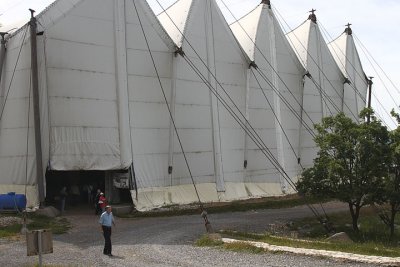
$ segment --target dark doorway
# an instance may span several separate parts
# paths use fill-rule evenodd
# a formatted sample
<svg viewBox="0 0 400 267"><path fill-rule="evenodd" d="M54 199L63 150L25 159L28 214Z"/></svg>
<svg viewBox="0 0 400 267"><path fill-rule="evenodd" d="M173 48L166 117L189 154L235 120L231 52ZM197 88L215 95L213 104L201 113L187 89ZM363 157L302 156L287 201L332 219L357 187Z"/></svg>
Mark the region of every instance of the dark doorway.
<svg viewBox="0 0 400 267"><path fill-rule="evenodd" d="M106 171L48 171L46 174L46 204L51 205L58 205L60 193L61 189L66 186L68 195L66 201L67 206L73 206L84 205L88 207L94 206L94 199L97 189L100 189L103 193L105 190L105 183Z"/></svg>

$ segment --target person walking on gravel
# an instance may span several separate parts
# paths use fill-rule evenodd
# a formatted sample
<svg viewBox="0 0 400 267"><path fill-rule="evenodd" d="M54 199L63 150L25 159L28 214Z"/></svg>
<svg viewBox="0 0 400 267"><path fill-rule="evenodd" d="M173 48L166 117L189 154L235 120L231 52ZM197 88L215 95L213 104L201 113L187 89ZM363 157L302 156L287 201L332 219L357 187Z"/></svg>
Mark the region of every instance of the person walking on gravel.
<svg viewBox="0 0 400 267"><path fill-rule="evenodd" d="M103 254L110 256L114 256L112 254L111 233L112 226L113 224L115 228L115 223L114 218L112 212L112 207L110 206L106 206L106 210L101 215L99 221L100 227L104 237L105 241L104 249L103 250Z"/></svg>

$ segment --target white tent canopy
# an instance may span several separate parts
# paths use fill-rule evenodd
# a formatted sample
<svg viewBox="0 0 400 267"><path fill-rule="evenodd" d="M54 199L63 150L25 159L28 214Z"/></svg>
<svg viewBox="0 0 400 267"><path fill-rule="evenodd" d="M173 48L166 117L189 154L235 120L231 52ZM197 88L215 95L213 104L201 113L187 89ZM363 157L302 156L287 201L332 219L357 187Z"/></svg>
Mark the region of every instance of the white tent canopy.
<svg viewBox="0 0 400 267"><path fill-rule="evenodd" d="M244 131L237 121L254 128L255 132L292 179L296 179L302 169L298 160L305 165L310 164L315 154L315 144L301 122L317 122L337 104L343 110L343 77L362 85L349 66L341 71L320 34L317 25L309 21L289 35L293 50L268 5L262 4L230 27L225 20L215 0L179 0L157 17L145 1L133 0L58 0L37 16L38 24L38 53L42 158L44 170L72 171L81 170L125 170L134 167L137 186L131 195L137 210L145 210L166 205L198 202L193 181L203 202L229 201L254 197L275 196L292 192L278 170ZM0 86L0 107L4 110L0 122L0 193L14 192L27 194L29 207L38 204L33 115L31 85L31 59L29 30L27 24L7 39L7 48ZM349 39L344 50L344 40L337 43L353 60L358 72L363 72L353 42ZM360 110L357 98L349 95L344 102L355 110ZM304 76L309 71L327 94L321 95L319 89ZM227 109L232 109L238 118L234 119ZM316 58L317 63L311 62L311 56ZM294 41L295 32L300 41ZM184 152L191 172L186 165ZM182 143L183 151L180 146L178 135Z"/></svg>
<svg viewBox="0 0 400 267"><path fill-rule="evenodd" d="M345 32L336 39L328 44L330 50L343 74L350 82L345 84L344 93L344 104L345 106L343 112L348 116L352 118L352 114L358 115L362 109L366 107L367 83L367 78L364 72L359 55L356 48L352 34L352 28L347 28Z"/></svg>
<svg viewBox="0 0 400 267"><path fill-rule="evenodd" d="M275 158L279 159L280 165L284 167L289 176L293 179L300 173L300 167L298 163L299 147L299 141L298 137L301 118L301 96L305 71L288 42L278 22L269 5L261 3L257 8L236 22L231 25L231 29L250 58L257 66L259 71L252 69L249 76L250 82L250 89L247 97L248 101L247 105L250 123L258 129L270 148L274 151ZM276 195L280 191L287 192L293 189L288 186L285 180L274 167L265 163L265 157L249 140L249 147L247 153L248 166L246 173L248 181L259 182L264 181L266 191L271 193L273 187ZM272 181L266 184L265 181Z"/></svg>
<svg viewBox="0 0 400 267"><path fill-rule="evenodd" d="M303 96L303 109L307 116L303 115L304 120L309 126L319 122L323 117L334 115L343 111L343 95L345 78L329 50L316 21L310 16L303 24L287 34L287 37L309 75L305 77ZM314 142L310 134L303 128L300 135L301 154L300 156L303 160L304 167L310 167L317 152Z"/></svg>

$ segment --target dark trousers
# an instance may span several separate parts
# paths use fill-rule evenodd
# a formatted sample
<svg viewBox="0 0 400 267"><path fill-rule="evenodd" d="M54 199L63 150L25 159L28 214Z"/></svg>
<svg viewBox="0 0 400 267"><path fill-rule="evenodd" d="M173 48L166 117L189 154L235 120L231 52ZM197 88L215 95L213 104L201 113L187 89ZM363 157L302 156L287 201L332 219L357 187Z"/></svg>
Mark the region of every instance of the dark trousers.
<svg viewBox="0 0 400 267"><path fill-rule="evenodd" d="M102 225L104 240L105 238L105 243L103 251L103 255L104 254L108 255L112 253L111 235L111 227L103 226Z"/></svg>

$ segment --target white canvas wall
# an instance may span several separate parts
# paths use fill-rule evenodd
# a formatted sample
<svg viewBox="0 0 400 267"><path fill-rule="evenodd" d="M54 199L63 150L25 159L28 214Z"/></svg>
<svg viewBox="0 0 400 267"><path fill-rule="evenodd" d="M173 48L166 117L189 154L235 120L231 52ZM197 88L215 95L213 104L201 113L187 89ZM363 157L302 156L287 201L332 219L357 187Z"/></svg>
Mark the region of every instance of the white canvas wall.
<svg viewBox="0 0 400 267"><path fill-rule="evenodd" d="M231 116L196 74L180 55L175 61L176 78L175 89L175 112L177 127L183 141L183 145L191 166L195 182L201 187L200 194L204 201L230 200L247 197L244 182L243 166L244 158L244 132ZM223 17L215 1L178 1L165 12L159 15L160 20L177 45L182 47L186 57L193 62L200 71L203 78L229 102L228 94L232 99L239 109L244 114L247 61ZM173 186L191 185L191 181L179 147L175 139L173 161L176 165L170 179ZM231 102L230 107L235 108ZM184 32L185 38L181 37ZM208 71L204 64L208 66Z"/></svg>
<svg viewBox="0 0 400 267"><path fill-rule="evenodd" d="M234 25L235 37L214 0L179 0L157 19L145 1L117 0L58 0L37 17L40 30L45 34L38 36L38 49L40 108L44 169L61 170L109 170L128 169L133 162L138 188L131 193L137 209L144 210L171 204L184 204L196 202L197 198L140 24L138 13L173 117L201 200L205 202L224 201L282 194L291 192L286 182L207 87L202 78L220 93L244 123L243 114L293 180L299 174L298 155L304 165L311 162L315 153L315 146L311 138L276 92L281 94L298 115L304 108L315 123L328 112L329 104L324 104L318 90L307 78L303 89L303 77L306 69L318 78L327 94L338 106L343 96L343 76L315 25L301 26L297 33L306 46L299 54L301 63L296 58L273 13L263 4L241 20L253 39L249 38ZM37 205L37 186L33 122L33 113L31 109L28 128L28 110L30 82L30 49L28 32L0 124L0 193L27 191L29 205ZM0 107L3 106L25 27L8 39L6 58L0 86ZM259 68L268 78L277 92L254 71L262 86L258 85L249 67L251 61L255 61ZM347 42L346 48L358 70L362 70L354 44ZM321 73L305 51L317 58L327 77L321 79ZM184 58L193 62L201 74L201 79L191 68ZM327 85L328 81L341 90L342 95L338 95ZM186 56L174 55L177 47L182 48ZM297 152L295 156L283 132ZM348 100L349 105L358 105L358 100ZM267 103L261 90L265 92L272 108ZM26 146L29 127L28 151ZM309 120L303 112L303 120ZM256 49L252 39L261 50Z"/></svg>
<svg viewBox="0 0 400 267"><path fill-rule="evenodd" d="M80 2L55 23L45 29L49 100L51 148L50 168L56 170L98 170L117 169L121 168L120 155L117 92L115 62L115 49L113 19L113 1L100 0L102 1L86 0ZM102 8L92 8L97 5Z"/></svg>
<svg viewBox="0 0 400 267"><path fill-rule="evenodd" d="M2 81L0 87L1 102L0 106L3 112L0 122L0 168L2 171L0 182L0 193L15 192L19 194L26 194L28 197L28 206L32 207L38 205L38 198L36 172L35 139L33 115L33 107L31 81L31 72L30 67L31 63L30 52L30 33L25 25L7 42L7 49L2 76ZM40 110L42 139L43 161L43 167L45 171L49 157L48 149L48 126L46 90L40 90ZM38 57L39 79L43 79L45 75L44 68L45 61L44 56L44 48L42 39L38 39ZM42 85L39 89L44 89Z"/></svg>

